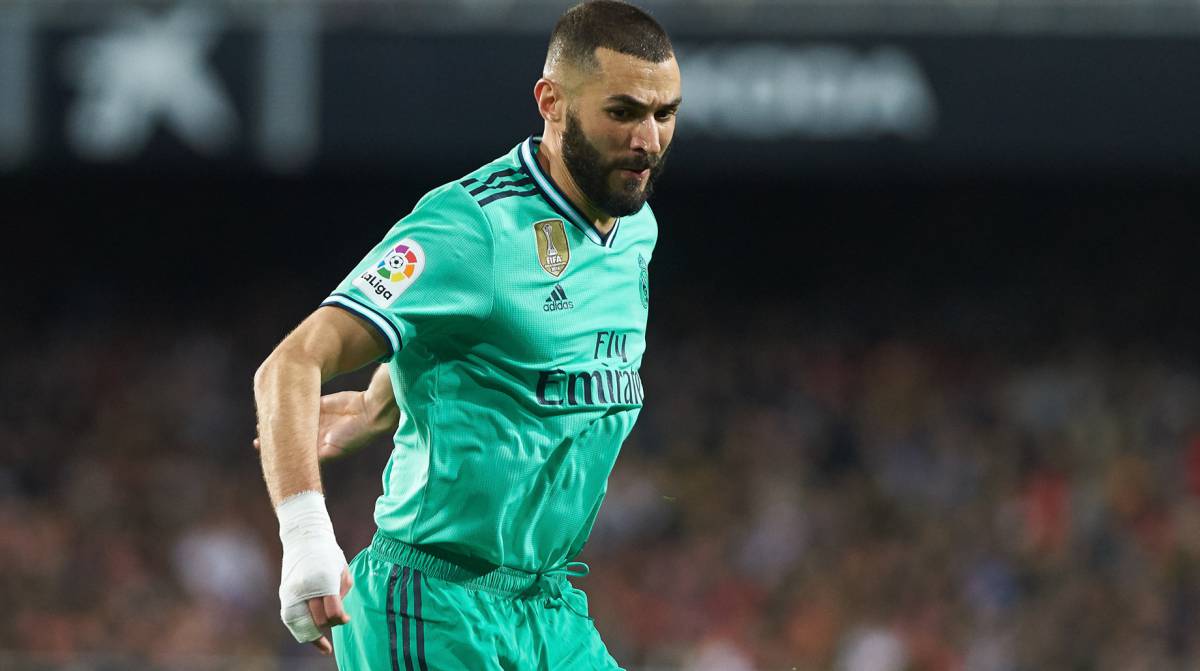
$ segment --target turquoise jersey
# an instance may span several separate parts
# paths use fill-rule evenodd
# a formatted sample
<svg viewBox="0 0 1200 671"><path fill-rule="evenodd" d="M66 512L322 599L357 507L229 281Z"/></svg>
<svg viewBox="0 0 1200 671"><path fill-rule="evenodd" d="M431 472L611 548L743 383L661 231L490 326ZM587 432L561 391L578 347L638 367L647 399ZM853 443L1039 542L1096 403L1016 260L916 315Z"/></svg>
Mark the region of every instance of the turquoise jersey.
<svg viewBox="0 0 1200 671"><path fill-rule="evenodd" d="M648 268L657 238L657 223L649 206L619 220L603 238L557 188L535 161L541 140L535 136L479 170L427 193L322 304L349 310L381 333L391 347L387 360L402 415L374 516L382 533L411 544L527 571L545 570L573 558L585 544L605 494L608 476L643 404L644 392L640 375L649 302Z"/></svg>

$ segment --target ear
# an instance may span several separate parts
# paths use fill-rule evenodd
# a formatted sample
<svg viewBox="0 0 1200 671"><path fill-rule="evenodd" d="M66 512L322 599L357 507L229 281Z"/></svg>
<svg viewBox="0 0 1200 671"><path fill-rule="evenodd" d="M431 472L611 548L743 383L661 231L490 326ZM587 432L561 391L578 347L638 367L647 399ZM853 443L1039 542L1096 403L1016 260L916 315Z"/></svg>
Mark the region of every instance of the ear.
<svg viewBox="0 0 1200 671"><path fill-rule="evenodd" d="M566 104L564 96L560 85L546 78L540 78L535 85L534 94L540 115L547 121L553 123L559 123L562 119Z"/></svg>

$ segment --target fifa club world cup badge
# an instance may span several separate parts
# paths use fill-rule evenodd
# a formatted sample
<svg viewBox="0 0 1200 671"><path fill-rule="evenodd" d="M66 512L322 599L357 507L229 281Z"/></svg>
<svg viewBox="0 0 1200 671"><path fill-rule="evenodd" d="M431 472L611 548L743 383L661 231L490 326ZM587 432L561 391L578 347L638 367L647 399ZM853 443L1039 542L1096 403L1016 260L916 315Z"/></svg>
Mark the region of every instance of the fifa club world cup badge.
<svg viewBox="0 0 1200 671"><path fill-rule="evenodd" d="M640 253L638 256L639 276L639 285L641 302L644 308L648 309L649 299L648 267L646 261Z"/></svg>
<svg viewBox="0 0 1200 671"><path fill-rule="evenodd" d="M569 262L570 256L569 243L565 232L564 221L553 219L536 222L533 226L539 261L542 268L553 277L559 277L565 270Z"/></svg>

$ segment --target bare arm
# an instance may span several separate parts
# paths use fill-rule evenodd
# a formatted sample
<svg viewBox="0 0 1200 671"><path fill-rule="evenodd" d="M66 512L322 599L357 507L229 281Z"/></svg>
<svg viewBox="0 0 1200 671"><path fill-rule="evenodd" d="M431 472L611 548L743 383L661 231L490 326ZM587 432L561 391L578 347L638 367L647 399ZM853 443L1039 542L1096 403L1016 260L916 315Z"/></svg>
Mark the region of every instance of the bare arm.
<svg viewBox="0 0 1200 671"><path fill-rule="evenodd" d="M377 368L372 377L368 387L363 393L363 403L365 407L366 415L373 429L375 435L396 431L400 416L400 412L391 382L387 366L382 365Z"/></svg>
<svg viewBox="0 0 1200 671"><path fill-rule="evenodd" d="M380 436L395 434L400 417L400 410L394 397L387 366L381 364L374 372L367 389L360 391L344 391L323 395L320 400L317 451L319 461L323 463L355 452ZM255 450L261 450L261 441L257 436L253 441Z"/></svg>
<svg viewBox="0 0 1200 671"><path fill-rule="evenodd" d="M311 642L327 656L333 649L321 628L349 622L341 601L352 585L343 551L337 543L323 497L316 450L312 449L317 439L321 384L337 375L360 367L382 356L388 350L375 331L350 314L334 307L321 307L285 338L255 373L254 386L259 422L263 474L279 520L283 554L280 590L281 618L298 642Z"/></svg>
<svg viewBox="0 0 1200 671"><path fill-rule="evenodd" d="M400 410L395 399L387 366L379 366L374 372L367 389L360 391L348 391L329 394L321 397L317 452L321 462L339 458L355 452L381 436L394 434L400 418Z"/></svg>
<svg viewBox="0 0 1200 671"><path fill-rule="evenodd" d="M272 502L276 506L291 495L305 491L322 491L318 467L318 456L311 446L317 443L321 384L334 377L361 367L385 354L388 350L381 337L373 330L345 311L330 307L323 307L314 312L283 340L256 372L254 386L259 422L263 473ZM375 389L377 379L381 377L377 371L368 390L377 403L384 395L383 389ZM386 397L392 398L385 371L382 376L387 388Z"/></svg>
<svg viewBox="0 0 1200 671"><path fill-rule="evenodd" d="M339 392L322 396L320 402L319 435L317 449L318 457L321 462L339 458L355 452L381 436L394 434L400 418L400 410L395 399L387 366L379 366L374 373L366 390Z"/></svg>

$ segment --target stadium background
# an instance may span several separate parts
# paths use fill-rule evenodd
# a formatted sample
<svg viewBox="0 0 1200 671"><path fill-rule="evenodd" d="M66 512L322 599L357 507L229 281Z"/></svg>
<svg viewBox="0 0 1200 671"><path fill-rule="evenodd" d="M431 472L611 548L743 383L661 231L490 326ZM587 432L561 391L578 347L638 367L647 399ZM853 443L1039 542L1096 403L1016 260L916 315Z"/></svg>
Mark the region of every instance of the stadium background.
<svg viewBox="0 0 1200 671"><path fill-rule="evenodd" d="M609 648L630 669L1044 670L1189 669L1200 667L1200 378L1196 369L1200 128L1200 7L1184 2L743 1L734 3L645 2L673 34L683 63L685 100L675 150L654 202L663 229L652 267L646 409L618 464L594 535L584 554L593 574L581 582ZM0 216L6 225L0 365L0 590L8 603L0 637L1 669L331 669L333 663L292 642L276 617L278 540L253 449L252 371L272 347L428 188L462 174L541 128L529 95L559 2L79 2L6 0L0 7ZM367 543L385 444L325 468L333 521L349 554Z"/></svg>

